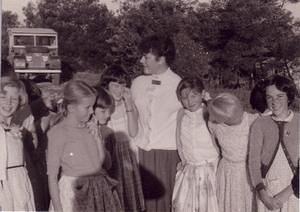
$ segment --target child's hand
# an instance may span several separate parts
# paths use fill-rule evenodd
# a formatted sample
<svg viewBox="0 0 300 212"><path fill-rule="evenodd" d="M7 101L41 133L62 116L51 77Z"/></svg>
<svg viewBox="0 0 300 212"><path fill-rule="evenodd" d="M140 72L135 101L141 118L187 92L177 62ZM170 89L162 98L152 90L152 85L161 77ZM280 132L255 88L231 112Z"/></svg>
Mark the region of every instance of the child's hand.
<svg viewBox="0 0 300 212"><path fill-rule="evenodd" d="M289 197L293 194L293 190L291 185L288 186L284 189L274 196L275 199L283 205L284 203L288 201Z"/></svg>
<svg viewBox="0 0 300 212"><path fill-rule="evenodd" d="M207 101L212 99L210 95L207 91L204 91L203 99Z"/></svg>
<svg viewBox="0 0 300 212"><path fill-rule="evenodd" d="M86 124L87 127L92 135L97 136L98 136L98 128L97 121L95 117L96 116L92 116L92 117Z"/></svg>
<svg viewBox="0 0 300 212"><path fill-rule="evenodd" d="M134 107L133 104L134 104L132 98L131 92L129 88L125 88L124 91L123 95L123 99L125 104L126 110L132 111Z"/></svg>
<svg viewBox="0 0 300 212"><path fill-rule="evenodd" d="M130 101L131 101L132 97L131 92L129 88L125 87L124 90L123 94L123 98L126 104L127 103Z"/></svg>
<svg viewBox="0 0 300 212"><path fill-rule="evenodd" d="M281 201L277 198L275 198L271 196L263 189L259 192L259 195L261 200L264 204L269 210L274 210L282 207L282 205Z"/></svg>

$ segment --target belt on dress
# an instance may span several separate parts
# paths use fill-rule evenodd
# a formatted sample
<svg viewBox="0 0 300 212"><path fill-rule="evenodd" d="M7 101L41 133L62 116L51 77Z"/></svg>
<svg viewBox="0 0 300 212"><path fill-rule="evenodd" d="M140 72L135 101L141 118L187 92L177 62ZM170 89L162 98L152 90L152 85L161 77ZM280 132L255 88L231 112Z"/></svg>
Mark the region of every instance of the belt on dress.
<svg viewBox="0 0 300 212"><path fill-rule="evenodd" d="M204 160L204 161L197 163L190 163L188 162L186 163L187 165L200 166L206 165L211 163L216 162L220 159L218 158L214 158L212 159Z"/></svg>
<svg viewBox="0 0 300 212"><path fill-rule="evenodd" d="M234 161L224 157L222 158L224 162L225 161L229 163L236 164L242 164L246 163L246 160L240 160Z"/></svg>

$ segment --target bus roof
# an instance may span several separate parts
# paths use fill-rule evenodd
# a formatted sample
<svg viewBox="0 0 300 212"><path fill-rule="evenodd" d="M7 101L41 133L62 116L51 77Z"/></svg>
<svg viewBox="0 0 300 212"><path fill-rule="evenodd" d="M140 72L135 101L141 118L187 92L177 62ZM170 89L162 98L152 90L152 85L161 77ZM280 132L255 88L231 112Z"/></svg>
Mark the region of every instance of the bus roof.
<svg viewBox="0 0 300 212"><path fill-rule="evenodd" d="M45 28L8 28L8 32L10 33L19 34L58 34L53 29Z"/></svg>

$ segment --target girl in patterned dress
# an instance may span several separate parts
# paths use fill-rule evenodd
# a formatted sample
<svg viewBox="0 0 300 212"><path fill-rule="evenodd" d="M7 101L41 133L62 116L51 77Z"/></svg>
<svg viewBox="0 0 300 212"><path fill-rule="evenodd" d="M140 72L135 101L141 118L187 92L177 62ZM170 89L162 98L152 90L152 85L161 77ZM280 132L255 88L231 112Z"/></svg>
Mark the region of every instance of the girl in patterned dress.
<svg viewBox="0 0 300 212"><path fill-rule="evenodd" d="M20 106L26 104L26 93L25 88L22 82L18 80L9 78L1 78L0 105L0 147L1 145L0 154L0 211L15 211L19 210L26 211L30 211L35 210L34 198L32 188L25 165L24 156L24 148L23 144L24 138L22 132L24 128L29 126L32 119L25 119L21 126L16 124L11 121Z"/></svg>
<svg viewBox="0 0 300 212"><path fill-rule="evenodd" d="M246 163L248 148L248 139L250 126L257 117L258 115L251 114L244 111L241 103L237 97L229 93L221 93L211 100L208 105L209 117L209 127L213 135L217 139L221 152L221 156L222 156L217 169L217 193L219 209L220 212L253 212L253 195L248 178L248 173L246 167Z"/></svg>
<svg viewBox="0 0 300 212"><path fill-rule="evenodd" d="M214 144L211 136L207 127L207 119L205 119L206 112L206 108L203 103L205 92L203 84L201 80L197 78L184 78L179 84L177 90L177 95L184 108L179 110L177 118L177 127L176 134L178 151L181 161L178 165L172 199L172 211L179 212L187 211L188 212L218 212L215 182L215 177L218 160L218 153L217 148Z"/></svg>
<svg viewBox="0 0 300 212"><path fill-rule="evenodd" d="M107 89L113 98L114 102L114 108L107 123L108 128L112 129L111 134L103 124L102 129L106 142L109 147L113 161L112 166L109 170L111 177L118 180L119 184L117 188L123 206L125 211L143 211L145 208L140 176L137 160L137 147L134 143L133 139L136 135L138 130L137 116L138 118L137 110L132 100L129 88L130 86L130 81L127 76L128 75L121 66L112 65L102 74L100 82L101 87Z"/></svg>

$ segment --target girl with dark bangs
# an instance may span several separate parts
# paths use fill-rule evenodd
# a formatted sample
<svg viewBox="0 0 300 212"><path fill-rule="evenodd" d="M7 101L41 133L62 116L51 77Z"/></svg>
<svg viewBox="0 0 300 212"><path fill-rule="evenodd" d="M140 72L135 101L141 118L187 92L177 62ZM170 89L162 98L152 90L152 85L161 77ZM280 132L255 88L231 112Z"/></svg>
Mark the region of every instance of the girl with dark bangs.
<svg viewBox="0 0 300 212"><path fill-rule="evenodd" d="M111 168L108 170L111 177L119 181L117 188L118 193L120 197L122 205L125 211L144 211L144 199L142 191L141 181L139 171L137 160L137 148L134 142L134 138L136 135L138 130L137 121L137 110L132 100L131 93L129 89L130 82L125 71L121 66L113 65L108 68L103 74L100 81L101 87L97 88L100 96L104 89L105 88L111 95L112 101L109 102L113 104L109 116L103 118L107 118L107 122L102 121L101 128L101 134L104 138L106 146L111 154L112 160ZM106 107L105 103L101 108L101 104L95 107L95 115L100 119L101 117L97 116L97 109Z"/></svg>

